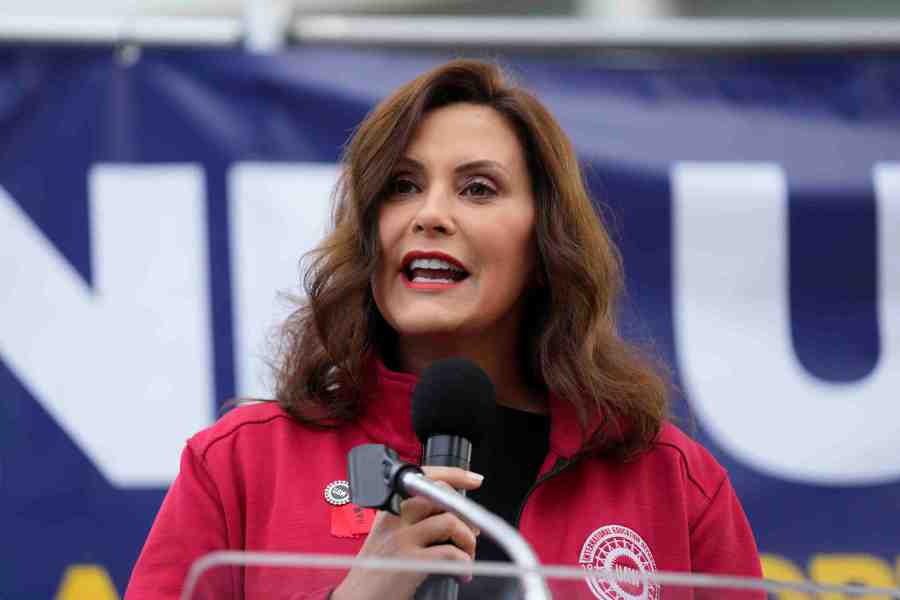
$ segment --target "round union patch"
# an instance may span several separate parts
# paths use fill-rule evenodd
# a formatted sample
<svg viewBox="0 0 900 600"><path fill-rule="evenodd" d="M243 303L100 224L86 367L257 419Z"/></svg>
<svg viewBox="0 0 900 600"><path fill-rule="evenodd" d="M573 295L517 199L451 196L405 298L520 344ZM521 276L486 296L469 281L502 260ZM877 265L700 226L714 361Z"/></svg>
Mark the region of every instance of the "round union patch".
<svg viewBox="0 0 900 600"><path fill-rule="evenodd" d="M582 548L579 558L579 562L583 569L591 571L596 570L614 573L617 577L616 581L600 576L587 578L587 583L593 594L601 600L658 600L660 593L659 586L645 583L641 578L642 574L656 572L656 565L649 547L641 537L632 529L619 525L607 525L596 530L588 536Z"/></svg>
<svg viewBox="0 0 900 600"><path fill-rule="evenodd" d="M350 503L350 485L348 481L344 480L336 480L327 485L324 491L325 500L330 504L337 506L341 506Z"/></svg>

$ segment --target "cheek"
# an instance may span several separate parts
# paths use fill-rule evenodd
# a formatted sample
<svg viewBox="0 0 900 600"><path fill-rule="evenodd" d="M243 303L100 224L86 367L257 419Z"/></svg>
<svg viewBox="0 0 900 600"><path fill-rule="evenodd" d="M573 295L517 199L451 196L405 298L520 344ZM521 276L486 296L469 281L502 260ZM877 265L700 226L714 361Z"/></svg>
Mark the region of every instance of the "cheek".
<svg viewBox="0 0 900 600"><path fill-rule="evenodd" d="M402 242L405 233L414 214L411 214L410 208L402 205L388 204L381 207L377 214L377 224L376 228L379 250L382 256L387 257L393 256L398 244Z"/></svg>
<svg viewBox="0 0 900 600"><path fill-rule="evenodd" d="M394 274L393 270L387 261L382 258L374 271L370 281L371 290L376 304L383 314L389 309L388 301L392 292L392 286L394 283Z"/></svg>
<svg viewBox="0 0 900 600"><path fill-rule="evenodd" d="M370 283L373 301L375 308L384 320L393 328L397 327L395 311L392 308L396 309L398 303L390 298L396 293L391 290L391 282L387 276L387 272L380 267L373 275Z"/></svg>
<svg viewBox="0 0 900 600"><path fill-rule="evenodd" d="M533 272L537 254L533 231L530 221L524 220L520 223L516 223L516 227L497 228L493 231L485 232L481 239L485 240L483 255L488 258L494 278L502 281L513 287L517 288L527 281Z"/></svg>
<svg viewBox="0 0 900 600"><path fill-rule="evenodd" d="M377 219L377 251L379 254L379 264L375 272L375 280L380 279L382 286L387 280L387 276L391 268L391 262L390 257L394 255L396 245L398 244L402 236L402 227L399 223L399 219L395 211L380 209Z"/></svg>

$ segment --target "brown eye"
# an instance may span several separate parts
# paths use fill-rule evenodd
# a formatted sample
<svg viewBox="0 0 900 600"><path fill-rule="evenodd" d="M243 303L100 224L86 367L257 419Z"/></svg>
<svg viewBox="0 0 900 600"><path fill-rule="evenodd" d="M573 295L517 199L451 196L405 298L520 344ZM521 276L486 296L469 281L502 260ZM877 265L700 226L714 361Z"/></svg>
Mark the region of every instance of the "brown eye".
<svg viewBox="0 0 900 600"><path fill-rule="evenodd" d="M418 191L418 187L411 180L404 178L396 178L389 185L389 192L392 194L405 195L414 193Z"/></svg>
<svg viewBox="0 0 900 600"><path fill-rule="evenodd" d="M495 190L490 186L483 182L475 181L464 187L462 195L467 196L483 198L492 196L496 194Z"/></svg>

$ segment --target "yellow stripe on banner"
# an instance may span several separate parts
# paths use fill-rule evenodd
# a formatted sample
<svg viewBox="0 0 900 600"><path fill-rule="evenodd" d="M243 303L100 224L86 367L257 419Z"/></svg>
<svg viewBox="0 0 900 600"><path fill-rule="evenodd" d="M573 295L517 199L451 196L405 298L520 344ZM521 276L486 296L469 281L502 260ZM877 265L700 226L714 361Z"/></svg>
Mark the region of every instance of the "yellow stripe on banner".
<svg viewBox="0 0 900 600"><path fill-rule="evenodd" d="M119 600L119 595L106 569L99 565L91 564L77 564L67 567L54 600Z"/></svg>
<svg viewBox="0 0 900 600"><path fill-rule="evenodd" d="M761 554L760 556L764 577L771 580L789 582L802 582L806 580L802 571L790 560L774 554ZM783 590L777 593L778 600L811 600L810 595L805 593L793 590Z"/></svg>
<svg viewBox="0 0 900 600"><path fill-rule="evenodd" d="M822 554L813 556L809 565L809 572L814 581L821 584L830 584L837 585L858 584L875 587L890 588L895 586L894 574L889 563L875 556L864 554ZM822 600L844 600L844 594L821 594ZM889 600L884 596L859 596L857 600Z"/></svg>

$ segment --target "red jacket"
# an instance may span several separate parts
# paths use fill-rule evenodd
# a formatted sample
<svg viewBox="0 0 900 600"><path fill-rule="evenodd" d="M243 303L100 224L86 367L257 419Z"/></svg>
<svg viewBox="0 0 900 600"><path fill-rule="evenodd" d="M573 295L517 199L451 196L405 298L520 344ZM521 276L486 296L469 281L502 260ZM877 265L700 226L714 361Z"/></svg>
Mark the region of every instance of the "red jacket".
<svg viewBox="0 0 900 600"><path fill-rule="evenodd" d="M190 563L207 552L225 549L356 555L364 538L337 537L331 533L332 506L325 501L324 490L331 481L346 479L346 455L351 448L362 443L383 443L395 449L405 461L418 462L422 450L410 426L410 398L416 379L411 375L389 371L379 363L367 394L367 411L356 423L333 430L312 430L297 423L274 403L260 403L234 409L209 428L190 438L183 452L180 471L164 501L133 572L125 600L177 599ZM707 451L670 424L664 426L654 445L634 461L622 464L589 457L570 462L581 446L581 433L572 405L550 397L551 428L549 450L536 484L523 502L518 527L544 564L762 576L752 531L724 470ZM246 598L324 598L342 577L338 574L274 568L252 568L233 571L217 585L242 590ZM580 581L577 593L564 596L616 600L659 597L655 591L590 589Z"/></svg>

